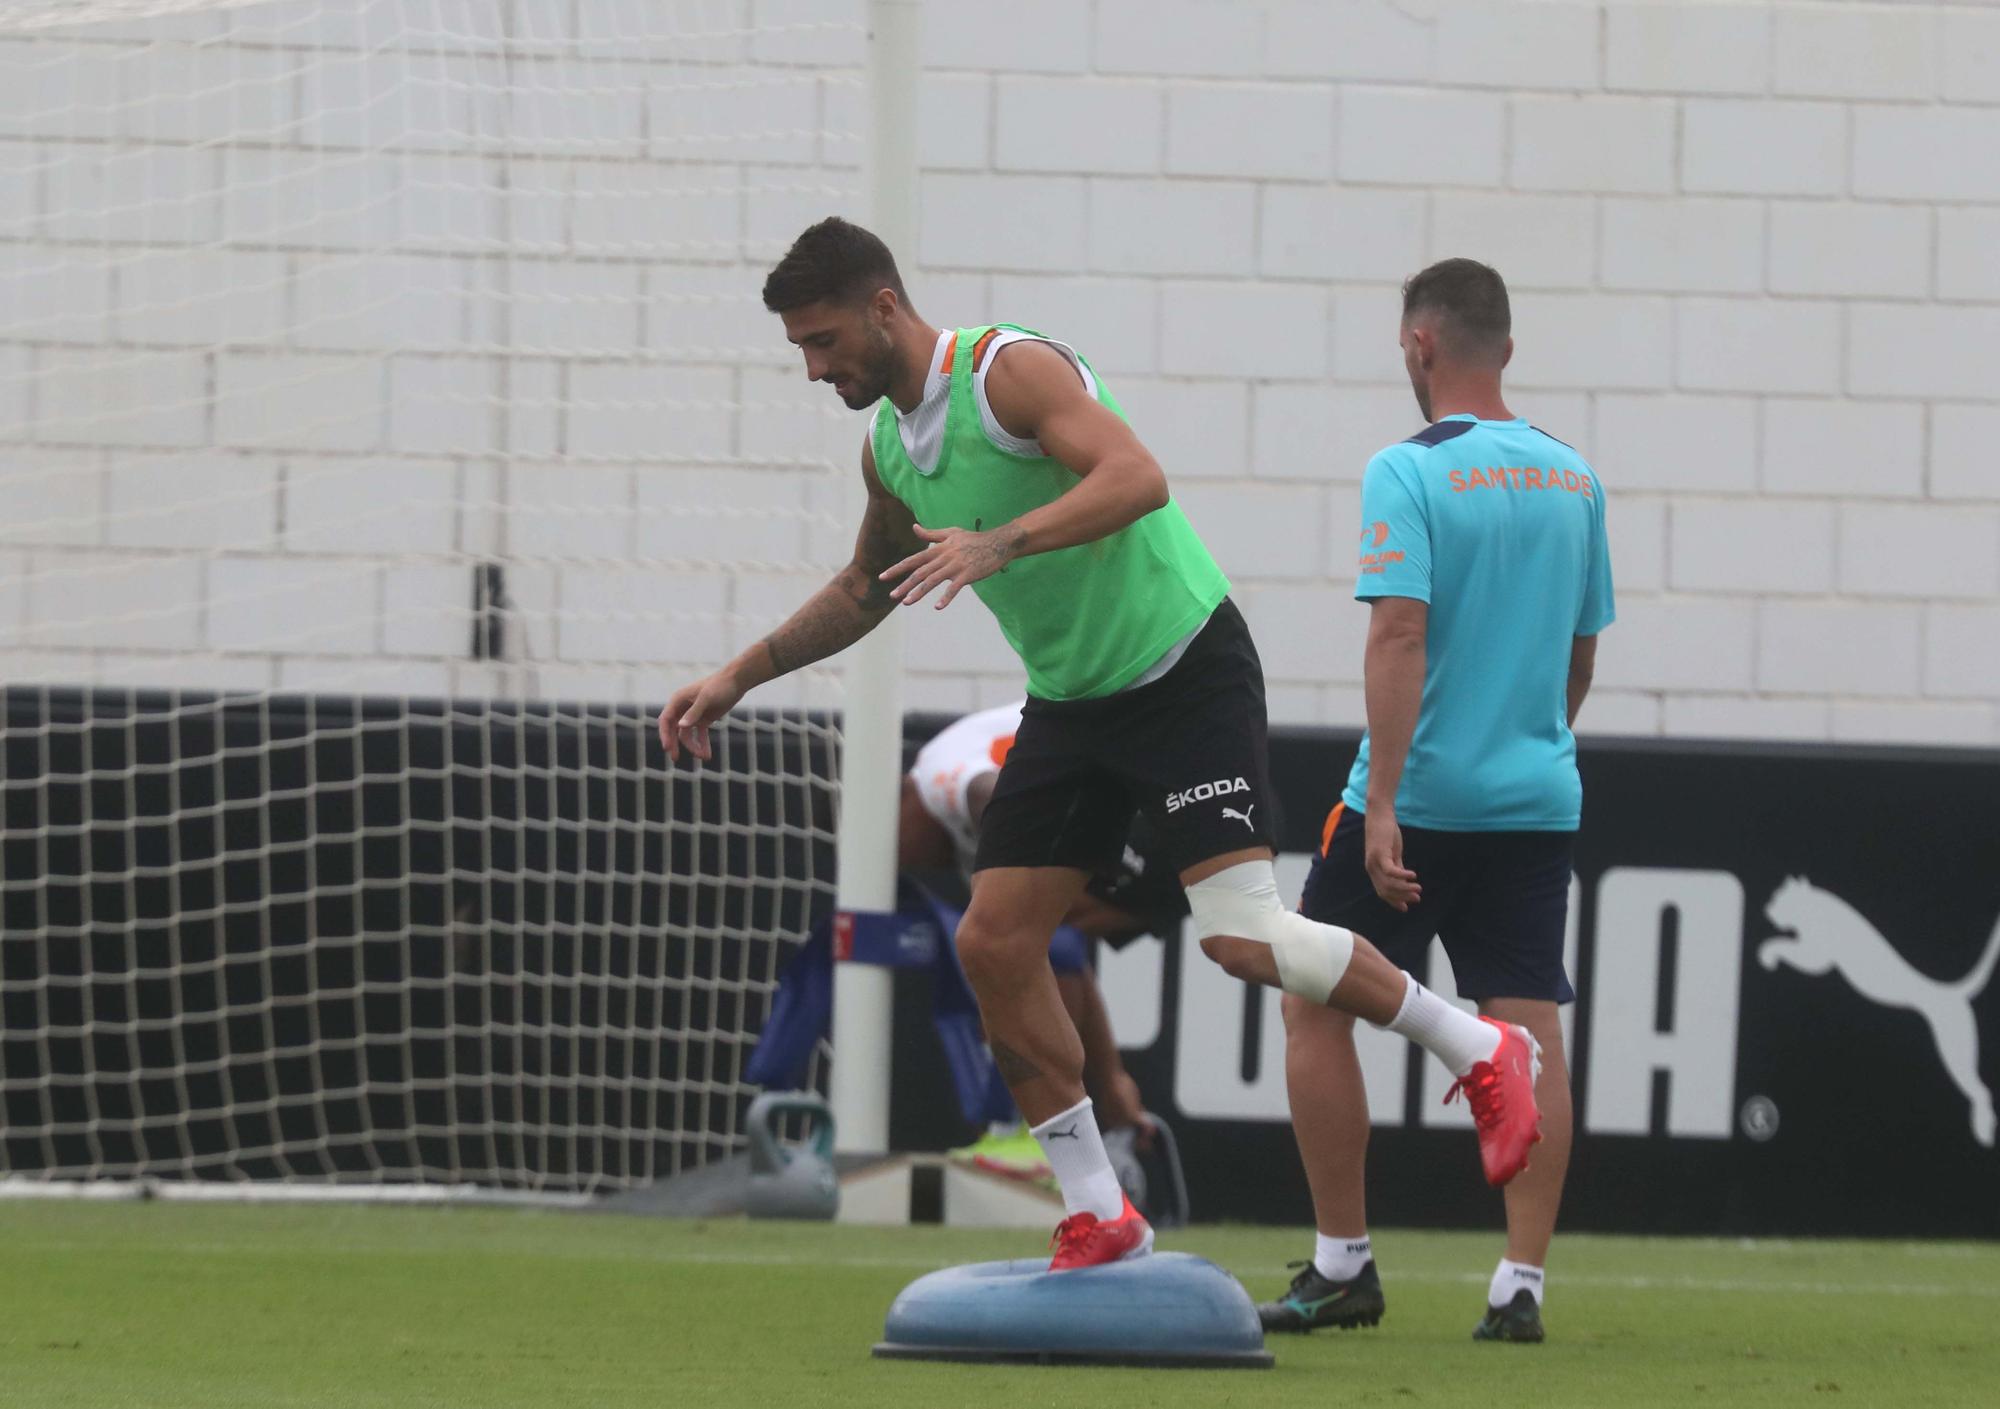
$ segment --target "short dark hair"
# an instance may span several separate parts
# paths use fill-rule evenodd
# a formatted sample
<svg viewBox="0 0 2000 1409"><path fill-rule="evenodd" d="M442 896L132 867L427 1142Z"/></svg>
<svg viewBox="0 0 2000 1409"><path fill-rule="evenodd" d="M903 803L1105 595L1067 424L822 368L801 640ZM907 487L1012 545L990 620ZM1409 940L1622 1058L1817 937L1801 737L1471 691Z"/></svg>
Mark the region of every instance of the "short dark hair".
<svg viewBox="0 0 2000 1409"><path fill-rule="evenodd" d="M837 216L825 219L805 229L766 278L761 296L769 312L782 313L817 302L852 303L865 301L881 288L891 288L905 304L908 300L892 254L884 242L871 232Z"/></svg>
<svg viewBox="0 0 2000 1409"><path fill-rule="evenodd" d="M1406 321L1421 313L1440 312L1449 324L1445 335L1454 352L1465 357L1498 356L1511 333L1511 311L1506 287L1499 273L1489 266L1469 258L1451 258L1430 265L1406 281L1403 287L1403 316Z"/></svg>

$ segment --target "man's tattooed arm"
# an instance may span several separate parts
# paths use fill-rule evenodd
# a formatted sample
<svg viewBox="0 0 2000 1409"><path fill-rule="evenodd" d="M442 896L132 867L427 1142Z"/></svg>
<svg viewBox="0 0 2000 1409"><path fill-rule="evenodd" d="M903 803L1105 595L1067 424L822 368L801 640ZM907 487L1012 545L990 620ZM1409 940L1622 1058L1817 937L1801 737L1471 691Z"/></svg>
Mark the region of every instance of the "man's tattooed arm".
<svg viewBox="0 0 2000 1409"><path fill-rule="evenodd" d="M902 502L881 488L869 456L863 459L870 493L851 562L762 642L771 678L787 673L844 650L879 624L896 605L879 574L922 546L912 531L913 518Z"/></svg>
<svg viewBox="0 0 2000 1409"><path fill-rule="evenodd" d="M869 450L864 447L863 472L869 496L852 561L773 633L709 676L675 691L658 718L659 737L669 759L678 763L685 752L698 760L712 757L709 728L729 712L749 689L845 649L881 622L896 605L880 574L923 546L908 508L882 487Z"/></svg>

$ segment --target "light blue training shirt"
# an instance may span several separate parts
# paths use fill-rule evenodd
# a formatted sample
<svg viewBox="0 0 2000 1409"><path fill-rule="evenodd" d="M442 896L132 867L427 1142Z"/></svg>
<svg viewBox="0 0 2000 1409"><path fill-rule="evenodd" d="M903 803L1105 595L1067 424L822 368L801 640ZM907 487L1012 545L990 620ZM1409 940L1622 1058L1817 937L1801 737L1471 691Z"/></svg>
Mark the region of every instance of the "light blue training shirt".
<svg viewBox="0 0 2000 1409"><path fill-rule="evenodd" d="M1364 473L1356 598L1404 597L1429 603L1425 678L1418 722L1396 798L1402 825L1449 831L1576 830L1581 820L1581 785L1565 705L1573 637L1597 635L1615 616L1602 487L1595 472L1573 449L1520 419L1493 422L1456 414L1373 456ZM1351 810L1366 811L1370 745L1365 737L1342 797Z"/></svg>

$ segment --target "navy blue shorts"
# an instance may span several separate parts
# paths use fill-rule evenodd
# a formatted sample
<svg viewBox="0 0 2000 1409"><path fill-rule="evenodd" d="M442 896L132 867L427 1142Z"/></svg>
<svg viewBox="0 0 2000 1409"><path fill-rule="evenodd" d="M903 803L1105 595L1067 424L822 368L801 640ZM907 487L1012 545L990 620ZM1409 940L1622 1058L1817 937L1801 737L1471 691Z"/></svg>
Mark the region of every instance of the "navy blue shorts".
<svg viewBox="0 0 2000 1409"><path fill-rule="evenodd" d="M1364 867L1364 817L1342 805L1331 815L1322 849L1305 882L1300 909L1309 919L1343 926L1365 937L1399 967L1420 974L1431 937L1441 938L1451 962L1459 996L1470 999L1513 998L1570 1002L1576 997L1563 963L1575 833L1550 831L1454 832L1402 827L1405 866L1416 873L1424 899L1400 913L1378 897Z"/></svg>

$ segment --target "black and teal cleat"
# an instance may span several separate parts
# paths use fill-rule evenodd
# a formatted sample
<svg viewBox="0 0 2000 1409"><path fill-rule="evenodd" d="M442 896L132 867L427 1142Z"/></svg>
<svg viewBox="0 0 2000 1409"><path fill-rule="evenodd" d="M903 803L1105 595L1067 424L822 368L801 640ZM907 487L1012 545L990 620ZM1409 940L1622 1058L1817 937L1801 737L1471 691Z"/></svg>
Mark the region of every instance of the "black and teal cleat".
<svg viewBox="0 0 2000 1409"><path fill-rule="evenodd" d="M1544 1339L1544 1330L1540 1316L1540 1309L1531 1292L1525 1288L1517 1291L1505 1307L1489 1306L1483 1320L1473 1329L1474 1340L1519 1343L1541 1343Z"/></svg>
<svg viewBox="0 0 2000 1409"><path fill-rule="evenodd" d="M1283 1297L1257 1306L1259 1318L1265 1332L1305 1332L1325 1326L1347 1329L1378 1324L1385 1310L1385 1299L1375 1265L1371 1259L1351 1280L1335 1281L1322 1276L1310 1261L1297 1265L1302 1267Z"/></svg>

